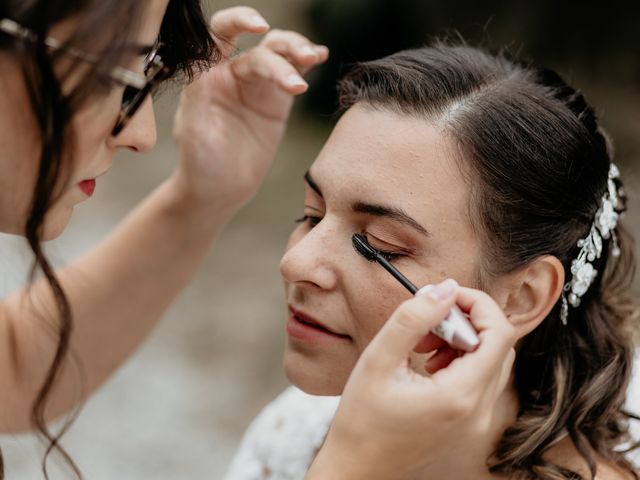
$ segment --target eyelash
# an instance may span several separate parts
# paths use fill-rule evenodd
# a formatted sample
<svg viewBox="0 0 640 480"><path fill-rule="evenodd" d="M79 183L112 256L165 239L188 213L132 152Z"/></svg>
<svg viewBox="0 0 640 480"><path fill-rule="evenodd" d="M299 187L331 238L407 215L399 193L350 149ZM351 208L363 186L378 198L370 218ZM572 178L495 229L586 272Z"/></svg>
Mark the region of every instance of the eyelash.
<svg viewBox="0 0 640 480"><path fill-rule="evenodd" d="M387 260L387 261L392 262L398 258L406 256L406 254L402 253L386 251L376 249L381 256Z"/></svg>
<svg viewBox="0 0 640 480"><path fill-rule="evenodd" d="M295 220L295 223L299 224L302 223L306 223L308 224L310 228L312 228L319 224L322 219L322 217L306 215L304 215L304 216L300 218Z"/></svg>
<svg viewBox="0 0 640 480"><path fill-rule="evenodd" d="M300 218L295 220L295 223L299 224L303 223L307 223L310 228L312 228L319 224L322 219L322 217L308 215L304 215L304 216ZM376 249L382 257L391 262L401 257L407 256L402 252L385 251L385 250Z"/></svg>

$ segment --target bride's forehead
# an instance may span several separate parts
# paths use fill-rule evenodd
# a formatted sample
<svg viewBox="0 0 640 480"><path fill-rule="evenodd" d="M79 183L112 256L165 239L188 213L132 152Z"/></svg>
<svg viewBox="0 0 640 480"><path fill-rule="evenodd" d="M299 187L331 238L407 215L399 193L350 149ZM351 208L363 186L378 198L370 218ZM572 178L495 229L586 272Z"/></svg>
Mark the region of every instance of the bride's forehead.
<svg viewBox="0 0 640 480"><path fill-rule="evenodd" d="M322 152L330 155L335 153L337 157L361 167L360 162L366 163L375 160L382 160L377 166L400 166L412 161L426 161L439 157L451 157L454 151L451 139L440 127L426 118L400 113L385 109L356 105L347 111L338 122L325 145Z"/></svg>
<svg viewBox="0 0 640 480"><path fill-rule="evenodd" d="M418 201L426 196L432 196L442 190L456 189L463 186L464 182L454 150L446 137L435 127L422 120L382 111L359 110L347 112L335 129L310 170L312 176L327 193L338 192L345 194L366 193L370 196L383 196L396 199L408 197Z"/></svg>

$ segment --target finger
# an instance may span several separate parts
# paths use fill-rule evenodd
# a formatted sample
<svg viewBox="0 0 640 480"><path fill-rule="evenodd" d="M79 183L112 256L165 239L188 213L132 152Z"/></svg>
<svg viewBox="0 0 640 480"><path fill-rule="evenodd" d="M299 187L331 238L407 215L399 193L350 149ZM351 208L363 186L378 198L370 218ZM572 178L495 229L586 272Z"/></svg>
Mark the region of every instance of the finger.
<svg viewBox="0 0 640 480"><path fill-rule="evenodd" d="M513 347L517 338L515 330L494 300L484 292L459 286L456 301L463 310L469 310L470 320L475 328L479 331L480 345L474 352L465 354L447 368L437 372L432 378L436 382L445 384L443 388L457 388L462 389L469 393L474 392L482 392L487 384L500 374L502 365Z"/></svg>
<svg viewBox="0 0 640 480"><path fill-rule="evenodd" d="M461 352L457 350L447 346L446 346L439 350L431 357L425 362L424 367L425 371L430 374L433 374L439 370L445 368L451 364L451 362L460 356Z"/></svg>
<svg viewBox="0 0 640 480"><path fill-rule="evenodd" d="M271 81L278 84L287 92L294 95L300 94L307 90L308 85L293 66L285 59L276 53L264 47L256 47L236 58L231 65L234 73L240 80L248 82L267 81Z"/></svg>
<svg viewBox="0 0 640 480"><path fill-rule="evenodd" d="M269 48L286 58L298 68L307 70L311 67L327 60L330 52L326 46L316 45L304 36L294 31L272 30L265 37L260 45Z"/></svg>
<svg viewBox="0 0 640 480"><path fill-rule="evenodd" d="M425 335L445 318L454 302L457 285L453 280L446 280L428 293L417 295L413 298L402 303L365 350L362 355L369 364L375 366L382 372L391 372L407 361L410 353L420 340Z"/></svg>
<svg viewBox="0 0 640 480"><path fill-rule="evenodd" d="M457 293L456 302L460 308L468 313L469 319L477 331L481 333L488 328L503 328L507 330L512 330L511 325L509 321L500 307L490 295L485 292L471 288L465 287L459 287ZM496 337L505 341L500 347L505 351L513 346L512 340L505 330L504 334Z"/></svg>
<svg viewBox="0 0 640 480"><path fill-rule="evenodd" d="M417 353L428 353L441 348L447 346L447 342L441 338L437 336L432 333L429 333L421 339L415 347L413 351Z"/></svg>
<svg viewBox="0 0 640 480"><path fill-rule="evenodd" d="M475 318L476 322L481 321L485 318L494 316L498 314L504 316L503 312L490 295L480 290L460 286L457 293L456 303L462 310Z"/></svg>
<svg viewBox="0 0 640 480"><path fill-rule="evenodd" d="M501 372L497 384L496 396L495 396L494 400L504 391L510 379L513 366L516 356L515 349L511 348L508 353L502 365Z"/></svg>
<svg viewBox="0 0 640 480"><path fill-rule="evenodd" d="M211 28L217 38L220 39L219 46L224 56L229 56L235 49L238 36L244 33L262 34L269 30L269 25L264 18L260 15L258 11L250 7L239 6L225 9L219 11L214 14L211 19Z"/></svg>

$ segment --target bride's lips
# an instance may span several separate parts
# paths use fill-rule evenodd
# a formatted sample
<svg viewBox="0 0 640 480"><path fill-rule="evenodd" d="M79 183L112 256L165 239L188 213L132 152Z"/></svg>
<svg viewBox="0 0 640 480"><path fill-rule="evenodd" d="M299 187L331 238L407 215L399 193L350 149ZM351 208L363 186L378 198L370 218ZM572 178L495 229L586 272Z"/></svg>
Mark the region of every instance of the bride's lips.
<svg viewBox="0 0 640 480"><path fill-rule="evenodd" d="M331 340L347 340L351 341L351 336L336 332L312 317L290 306L289 307L291 314L287 323L286 329L289 336L307 342L315 342Z"/></svg>
<svg viewBox="0 0 640 480"><path fill-rule="evenodd" d="M90 179L86 180L80 181L78 185L82 192L89 197L93 195L96 185L96 180L94 179Z"/></svg>

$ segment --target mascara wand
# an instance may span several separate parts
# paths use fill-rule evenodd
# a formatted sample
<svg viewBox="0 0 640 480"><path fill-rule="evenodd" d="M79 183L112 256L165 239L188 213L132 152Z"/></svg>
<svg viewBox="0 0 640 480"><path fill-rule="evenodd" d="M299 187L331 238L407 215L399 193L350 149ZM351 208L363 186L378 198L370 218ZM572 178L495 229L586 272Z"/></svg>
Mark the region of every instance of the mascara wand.
<svg viewBox="0 0 640 480"><path fill-rule="evenodd" d="M365 236L360 234L354 234L352 237L352 242L355 249L366 259L371 262L377 262L399 281L404 287L414 295L418 292L418 288L398 270L374 248L369 244Z"/></svg>
<svg viewBox="0 0 640 480"><path fill-rule="evenodd" d="M444 340L452 346L457 349L469 352L475 350L479 344L479 339L474 329L469 321L456 304L451 309L447 317L437 326L430 331ZM370 245L366 237L361 234L354 234L352 237L352 243L355 250L367 260L371 262L377 262L395 278L409 291L414 295L418 292L418 288L400 272L386 259L382 256L380 252Z"/></svg>

